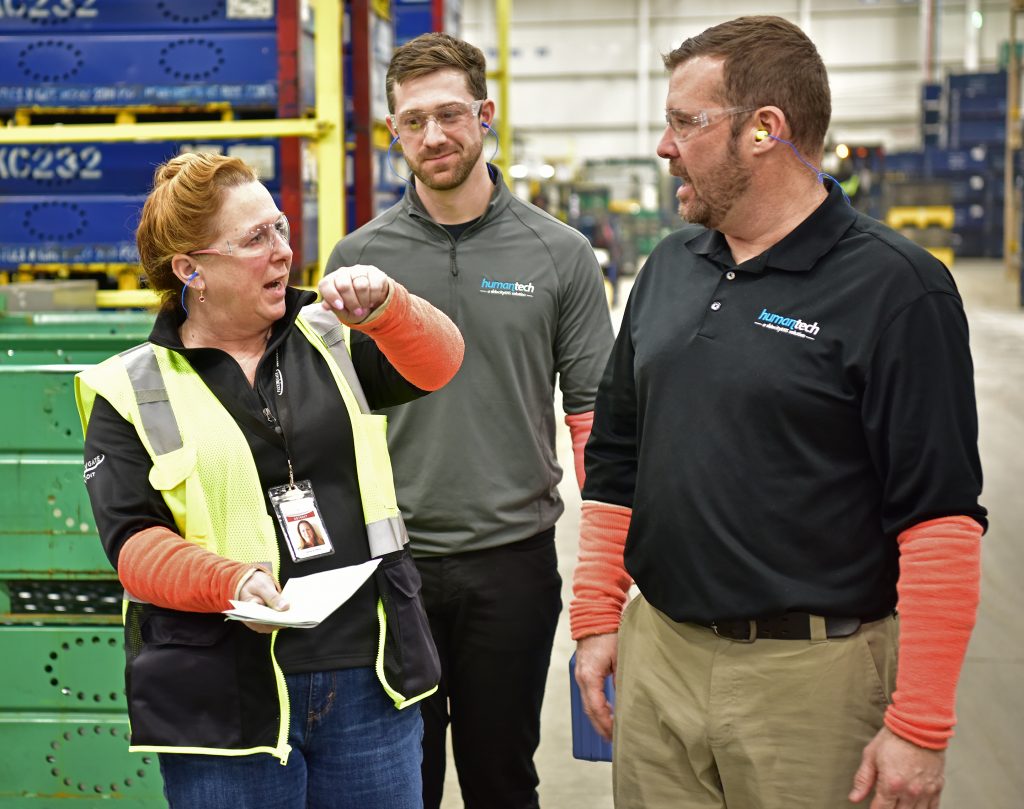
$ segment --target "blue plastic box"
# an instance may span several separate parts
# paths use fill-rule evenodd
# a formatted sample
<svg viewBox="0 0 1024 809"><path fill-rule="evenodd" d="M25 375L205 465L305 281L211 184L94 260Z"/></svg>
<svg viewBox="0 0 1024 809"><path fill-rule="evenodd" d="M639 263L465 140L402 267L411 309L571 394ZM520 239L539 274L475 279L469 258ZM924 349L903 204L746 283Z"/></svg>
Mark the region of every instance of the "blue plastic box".
<svg viewBox="0 0 1024 809"><path fill-rule="evenodd" d="M4 0L0 5L0 33L47 33L119 31L155 32L203 29L250 30L275 28L275 2L271 0L247 3L226 3L222 0L175 0L171 3L134 0L79 0L69 3L64 0Z"/></svg>
<svg viewBox="0 0 1024 809"><path fill-rule="evenodd" d="M111 107L140 106L175 107L225 103L237 108L274 108L278 100L278 69L276 33L264 33L173 35L84 35L0 36L0 111L27 107Z"/></svg>
<svg viewBox="0 0 1024 809"><path fill-rule="evenodd" d="M972 96L1000 96L1005 98L1009 76L1005 70L1000 71L951 74L947 76L947 87L949 91L957 91Z"/></svg>
<svg viewBox="0 0 1024 809"><path fill-rule="evenodd" d="M227 141L191 142L126 142L0 145L0 195L75 194L144 194L150 189L155 166L184 151L214 151L240 157L256 167L264 184L272 191L280 190L280 144L276 139L236 140Z"/></svg>
<svg viewBox="0 0 1024 809"><path fill-rule="evenodd" d="M10 269L25 265L56 264L123 264L138 263L139 259L135 242L135 232L145 195L48 195L48 196L5 197L0 222L0 269ZM274 194L275 204L280 205L279 196Z"/></svg>
<svg viewBox="0 0 1024 809"><path fill-rule="evenodd" d="M569 661L569 674L573 751L573 758L591 761L612 761L612 744L603 739L594 729L589 719L584 712L581 695L574 674L576 656L574 652ZM604 687L606 698L613 707L616 698L612 676L607 676Z"/></svg>
<svg viewBox="0 0 1024 809"><path fill-rule="evenodd" d="M962 119L950 121L948 133L948 146L952 149L968 149L977 145L1003 145L1006 141L1006 125L1005 120L998 118L988 120L976 120Z"/></svg>

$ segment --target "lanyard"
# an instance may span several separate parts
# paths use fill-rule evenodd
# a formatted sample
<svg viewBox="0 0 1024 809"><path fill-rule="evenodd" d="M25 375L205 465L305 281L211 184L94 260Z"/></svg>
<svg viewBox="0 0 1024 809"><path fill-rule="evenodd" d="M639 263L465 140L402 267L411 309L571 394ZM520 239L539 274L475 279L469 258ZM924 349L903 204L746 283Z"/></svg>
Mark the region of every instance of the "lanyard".
<svg viewBox="0 0 1024 809"><path fill-rule="evenodd" d="M279 347L275 352L275 368L274 372L275 388L277 395L277 415L257 382L256 389L263 406L262 411L267 424L281 440L285 451L288 470L288 486L294 488L295 484L293 466L284 425L290 418L290 410L287 397L284 392L284 377L280 367Z"/></svg>

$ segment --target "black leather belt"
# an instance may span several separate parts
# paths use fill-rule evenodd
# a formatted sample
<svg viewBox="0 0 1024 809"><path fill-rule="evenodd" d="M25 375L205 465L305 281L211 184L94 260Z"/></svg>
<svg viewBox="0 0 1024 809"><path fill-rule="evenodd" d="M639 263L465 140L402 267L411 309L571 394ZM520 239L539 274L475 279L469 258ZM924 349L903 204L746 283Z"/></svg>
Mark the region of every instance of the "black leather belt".
<svg viewBox="0 0 1024 809"><path fill-rule="evenodd" d="M720 637L741 642L752 642L758 639L807 640L811 637L811 613L791 612L779 616L748 620L718 620L702 625L711 630ZM824 617L827 638L836 638L847 637L856 633L862 624L860 618L834 617Z"/></svg>

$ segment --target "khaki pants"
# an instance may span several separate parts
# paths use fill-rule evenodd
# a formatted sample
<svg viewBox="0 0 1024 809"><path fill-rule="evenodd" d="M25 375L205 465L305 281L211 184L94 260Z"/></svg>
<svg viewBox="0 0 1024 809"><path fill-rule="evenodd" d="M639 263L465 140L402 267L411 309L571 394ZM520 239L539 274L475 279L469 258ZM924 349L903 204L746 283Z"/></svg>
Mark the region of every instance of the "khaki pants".
<svg viewBox="0 0 1024 809"><path fill-rule="evenodd" d="M633 600L625 612L619 638L613 764L615 807L624 809L851 809L847 798L863 749L878 731L895 683L898 622L892 617L864 625L851 637L819 640L760 640L747 644L720 638L704 627L673 621L639 597Z"/></svg>

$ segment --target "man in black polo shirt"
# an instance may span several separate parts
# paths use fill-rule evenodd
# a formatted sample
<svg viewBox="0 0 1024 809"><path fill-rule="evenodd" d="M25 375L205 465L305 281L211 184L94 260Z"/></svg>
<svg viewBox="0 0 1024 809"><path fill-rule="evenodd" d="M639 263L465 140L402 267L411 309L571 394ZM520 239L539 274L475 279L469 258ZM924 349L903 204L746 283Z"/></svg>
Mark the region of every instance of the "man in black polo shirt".
<svg viewBox="0 0 1024 809"><path fill-rule="evenodd" d="M777 17L747 17L712 27L668 54L667 126L657 151L683 183L677 194L681 216L691 224L663 240L638 276L599 392L592 435L587 447L583 518L570 624L578 645L576 673L592 723L610 739L614 720L601 688L605 675L616 672L614 779L616 807L826 808L876 795L871 807L936 807L943 782L944 750L952 733L954 691L977 607L980 535L985 527L971 359L962 304L949 272L928 253L847 205L838 186L817 173L831 111L827 75L815 47L797 27ZM642 593L622 612L631 579Z"/></svg>

